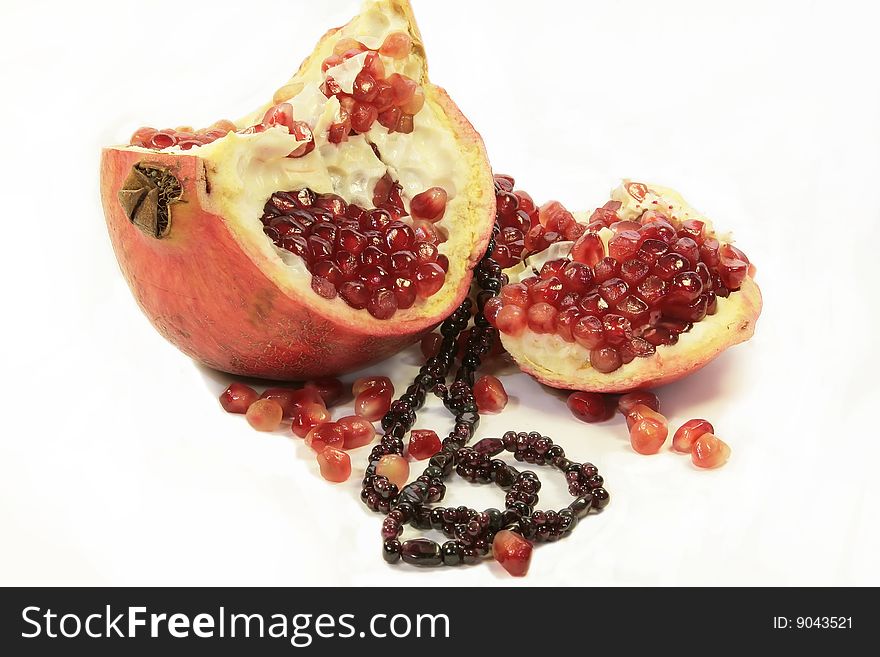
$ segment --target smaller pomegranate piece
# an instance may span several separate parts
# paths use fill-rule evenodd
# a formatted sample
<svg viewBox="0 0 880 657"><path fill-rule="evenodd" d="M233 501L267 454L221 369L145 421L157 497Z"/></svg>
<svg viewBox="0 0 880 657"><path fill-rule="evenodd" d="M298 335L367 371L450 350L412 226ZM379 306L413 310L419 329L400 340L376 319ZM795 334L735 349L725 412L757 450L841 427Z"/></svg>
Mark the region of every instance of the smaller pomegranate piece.
<svg viewBox="0 0 880 657"><path fill-rule="evenodd" d="M711 423L703 419L691 419L684 423L675 433L673 437L672 450L682 453L691 453L695 441L701 436L707 433L714 434L714 429Z"/></svg>
<svg viewBox="0 0 880 657"><path fill-rule="evenodd" d="M521 577L527 574L531 560L533 548L532 544L519 534L509 530L501 530L495 535L492 545L493 558L512 576Z"/></svg>
<svg viewBox="0 0 880 657"><path fill-rule="evenodd" d="M252 388L246 385L239 383L231 383L221 394L219 398L221 405L226 412L237 414L245 414L250 406L259 398L258 393Z"/></svg>
<svg viewBox="0 0 880 657"><path fill-rule="evenodd" d="M352 470L351 461L349 455L345 452L331 446L316 454L316 459L319 465L321 476L328 481L335 483L341 483L347 481L351 474Z"/></svg>
<svg viewBox="0 0 880 657"><path fill-rule="evenodd" d="M309 431L305 438L306 445L317 452L321 452L328 447L342 448L344 444L345 433L343 428L339 423L333 422L327 422L316 426Z"/></svg>
<svg viewBox="0 0 880 657"><path fill-rule="evenodd" d="M376 467L376 474L385 477L400 490L407 483L409 476L409 465L406 459L399 455L395 454L389 454L381 457Z"/></svg>
<svg viewBox="0 0 880 657"><path fill-rule="evenodd" d="M473 392L478 409L480 413L489 414L500 413L507 405L509 398L501 381L496 376L486 375L478 379L474 385Z"/></svg>
<svg viewBox="0 0 880 657"><path fill-rule="evenodd" d="M411 458L418 460L422 460L430 458L439 452L442 446L440 439L436 432L432 430L412 430L408 447L408 453Z"/></svg>
<svg viewBox="0 0 880 657"><path fill-rule="evenodd" d="M368 444L372 442L376 435L376 431L372 423L363 417L353 415L341 418L337 421L343 432L343 443L342 447L347 450L357 448Z"/></svg>
<svg viewBox="0 0 880 657"><path fill-rule="evenodd" d="M693 464L698 467L707 469L711 469L719 467L725 464L729 458L730 454L730 447L723 441L711 433L706 433L697 438L692 447L691 455Z"/></svg>
<svg viewBox="0 0 880 657"><path fill-rule="evenodd" d="M292 416L292 430L295 435L301 438L305 438L310 431L315 427L319 425L330 421L330 414L326 408L321 404L313 403L304 403L295 410Z"/></svg>
<svg viewBox="0 0 880 657"><path fill-rule="evenodd" d="M567 404L569 409L576 418L584 422L591 423L603 422L611 418L614 411L613 406L610 402L608 396L599 393L583 392L574 392L568 397Z"/></svg>
<svg viewBox="0 0 880 657"><path fill-rule="evenodd" d="M246 419L251 426L258 431L269 432L276 430L280 426L282 419L283 411L281 406L277 401L268 399L258 399L251 404L246 413Z"/></svg>

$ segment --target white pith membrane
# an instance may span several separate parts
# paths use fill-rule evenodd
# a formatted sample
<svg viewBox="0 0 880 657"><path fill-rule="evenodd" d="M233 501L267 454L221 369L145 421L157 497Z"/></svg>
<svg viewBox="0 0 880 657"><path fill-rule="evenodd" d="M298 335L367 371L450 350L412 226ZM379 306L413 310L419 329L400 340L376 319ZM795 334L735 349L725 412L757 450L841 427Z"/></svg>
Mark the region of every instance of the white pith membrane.
<svg viewBox="0 0 880 657"><path fill-rule="evenodd" d="M590 350L575 342L571 344L555 334L538 334L527 328L517 337L500 332L502 344L522 369L548 385L565 389L600 392L618 392L650 387L659 384L681 372L692 371L705 364L722 351L751 337L761 308L761 292L751 277L747 276L739 290L717 299L717 312L694 324L690 330L680 334L676 345L658 345L653 355L636 358L610 373L597 372L590 364ZM617 214L621 221L637 221L646 210L656 210L677 221L696 219L705 223L704 234L708 236L714 232L712 222L694 209L675 190L646 183L647 193L643 200L637 200L627 191L630 181L626 180L612 192L611 199L622 203ZM546 262L567 257L574 243L569 241L552 244L549 248L528 258L517 266L504 270L512 285L537 274ZM608 252L608 242L615 233L606 227L598 233ZM714 235L719 241L733 243L729 235ZM585 213L572 213L579 222L586 223Z"/></svg>
<svg viewBox="0 0 880 657"><path fill-rule="evenodd" d="M334 193L350 204L373 209L373 189L387 173L402 186L401 197L408 213L412 197L432 187L441 187L449 194L444 217L434 224L448 240L436 246L450 260L444 288L427 299L417 299L411 309L399 310L390 321L397 323L417 322L442 311L479 255L473 248L479 236L487 231L489 208L494 207L490 173L481 142L460 117L445 112L445 94L430 84L419 34L406 0L366 0L360 14L342 28L323 37L310 57L270 102L234 123L239 130L259 123L267 109L279 102L291 103L295 120L308 122L314 136L315 150L301 158L286 157L302 143L280 125L256 134L230 133L213 142L184 151L177 146L158 151L202 158L211 191L199 200L205 210L224 219L244 252L287 294L307 301L312 308L352 324L384 323L363 310L352 309L340 298L325 300L310 289L311 274L302 258L276 246L264 233L260 220L264 205L274 192L310 189L318 194ZM327 76L332 76L348 94L367 53L354 57L324 73L320 68L339 40L351 38L377 50L390 33L406 32L413 40L413 51L402 60L381 56L386 78L395 72L413 79L425 92L425 106L414 117L414 128L411 134L391 133L376 120L366 134L353 135L339 145L328 142L328 127L339 120L339 100L325 97L320 88ZM130 145L125 149L153 153L157 151Z"/></svg>

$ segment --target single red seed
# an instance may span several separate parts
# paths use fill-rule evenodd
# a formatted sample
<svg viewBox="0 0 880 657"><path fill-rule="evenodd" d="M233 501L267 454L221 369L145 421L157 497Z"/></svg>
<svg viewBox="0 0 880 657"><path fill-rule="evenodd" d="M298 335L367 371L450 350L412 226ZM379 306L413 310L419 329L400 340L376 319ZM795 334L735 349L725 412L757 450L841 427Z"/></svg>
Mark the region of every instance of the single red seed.
<svg viewBox="0 0 880 657"><path fill-rule="evenodd" d="M708 469L720 467L726 463L730 455L730 447L722 440L711 433L706 433L697 438L692 447L691 456L695 466Z"/></svg>
<svg viewBox="0 0 880 657"><path fill-rule="evenodd" d="M609 255L620 262L622 262L635 256L638 251L642 240L642 236L638 232L626 230L619 233L612 237L608 244Z"/></svg>
<svg viewBox="0 0 880 657"><path fill-rule="evenodd" d="M532 303L537 303L544 302L555 305L561 297L563 292L563 285L561 280L554 275L549 278L540 280L529 289L529 298Z"/></svg>
<svg viewBox="0 0 880 657"><path fill-rule="evenodd" d="M622 360L619 352L613 347L601 347L592 350L590 354L590 363L593 368L602 373L608 373L616 370L621 366Z"/></svg>
<svg viewBox="0 0 880 657"><path fill-rule="evenodd" d="M357 396L366 391L373 390L389 391L392 396L394 393L394 388L390 378L383 376L374 376L370 377L362 377L355 380L352 386L352 395Z"/></svg>
<svg viewBox="0 0 880 657"><path fill-rule="evenodd" d="M493 558L512 576L521 577L526 575L530 565L533 547L531 543L519 534L505 529L496 533L492 543Z"/></svg>
<svg viewBox="0 0 880 657"><path fill-rule="evenodd" d="M246 415L246 419L251 426L258 431L267 432L274 431L279 427L282 420L283 412L281 405L276 400L266 399L258 399L251 404L247 410Z"/></svg>
<svg viewBox="0 0 880 657"><path fill-rule="evenodd" d="M630 438L632 447L636 452L646 455L656 454L662 447L668 435L668 427L666 423L657 420L653 418L644 418L634 422L630 429Z"/></svg>
<svg viewBox="0 0 880 657"><path fill-rule="evenodd" d="M321 476L328 481L335 483L341 483L347 481L351 474L352 470L350 456L345 452L336 448L330 447L315 455L319 465Z"/></svg>
<svg viewBox="0 0 880 657"><path fill-rule="evenodd" d="M442 288L445 282L446 273L440 265L436 263L423 263L416 268L413 279L418 296L423 299L434 295Z"/></svg>
<svg viewBox="0 0 880 657"><path fill-rule="evenodd" d="M442 446L439 436L434 430L413 430L410 435L408 447L408 453L410 457L416 460L422 460L430 458L439 452Z"/></svg>
<svg viewBox="0 0 880 657"><path fill-rule="evenodd" d="M326 406L330 406L338 402L344 396L344 385L339 379L331 377L322 377L320 378L308 381L304 385L304 389L311 389L318 393Z"/></svg>
<svg viewBox="0 0 880 657"><path fill-rule="evenodd" d="M633 391L622 396L618 401L617 408L625 416L629 414L636 406L643 405L654 411L659 413L660 409L660 402L658 397L653 393L646 391Z"/></svg>
<svg viewBox="0 0 880 657"><path fill-rule="evenodd" d="M606 254L604 244L597 234L590 232L586 232L576 241L572 248L570 255L573 260L587 265L591 267L595 266Z"/></svg>
<svg viewBox="0 0 880 657"><path fill-rule="evenodd" d="M495 325L498 330L503 333L512 336L519 336L525 330L527 322L526 311L517 305L507 304L502 306L495 316Z"/></svg>
<svg viewBox="0 0 880 657"><path fill-rule="evenodd" d="M372 442L376 436L376 432L375 428L371 422L365 418L355 415L344 417L338 420L338 424L342 428L343 434L343 448L348 450L358 448Z"/></svg>
<svg viewBox="0 0 880 657"><path fill-rule="evenodd" d="M628 428L632 428L635 423L643 419L650 419L656 422L665 423L669 424L664 416L650 407L644 404L635 404L626 415L626 420Z"/></svg>
<svg viewBox="0 0 880 657"><path fill-rule="evenodd" d="M529 307L527 311L527 321L529 329L534 333L543 334L548 334L555 333L556 329L556 321L558 313L556 307L548 303L540 302Z"/></svg>
<svg viewBox="0 0 880 657"><path fill-rule="evenodd" d="M231 383L221 394L219 398L221 405L226 412L237 414L245 414L249 407L253 403L259 398L259 394L252 388L246 385L239 383Z"/></svg>
<svg viewBox="0 0 880 657"><path fill-rule="evenodd" d="M519 306L525 308L529 305L529 288L522 284L510 284L503 287L500 293L500 297L504 304L510 304Z"/></svg>
<svg viewBox="0 0 880 657"><path fill-rule="evenodd" d="M420 345L423 356L427 359L437 355L438 352L443 339L441 335L436 333L429 333L422 338Z"/></svg>
<svg viewBox="0 0 880 657"><path fill-rule="evenodd" d="M366 307L369 313L377 319L383 320L388 319L394 315L398 309L396 297L393 291L386 288L382 288L372 293Z"/></svg>
<svg viewBox="0 0 880 657"><path fill-rule="evenodd" d="M395 454L389 454L380 458L376 466L376 475L385 477L399 489L406 485L409 478L409 464L402 456Z"/></svg>
<svg viewBox="0 0 880 657"><path fill-rule="evenodd" d="M558 313L556 320L556 334L565 341L571 343L575 342L575 338L573 332L574 325L578 322L581 316L579 307L574 306L565 308Z"/></svg>
<svg viewBox="0 0 880 657"><path fill-rule="evenodd" d="M601 348L605 343L605 339L603 322L599 317L592 315L586 315L578 319L572 328L572 335L575 341L583 347L591 350Z"/></svg>
<svg viewBox="0 0 880 657"><path fill-rule="evenodd" d="M344 431L342 426L335 422L326 422L311 429L305 438L305 444L317 452L321 452L328 447L342 448L344 443Z"/></svg>
<svg viewBox="0 0 880 657"><path fill-rule="evenodd" d="M447 193L442 187L433 187L413 197L410 206L411 214L414 219L422 219L434 222L441 220L444 216L447 204Z"/></svg>
<svg viewBox="0 0 880 657"><path fill-rule="evenodd" d="M598 393L586 392L574 392L568 397L567 406L574 416L578 419L585 422L592 423L603 422L613 417L614 409L609 397Z"/></svg>
<svg viewBox="0 0 880 657"><path fill-rule="evenodd" d="M479 378L474 385L473 391L475 400L480 413L491 414L500 413L506 406L509 400L507 393L501 381L496 377L490 375L486 375Z"/></svg>
<svg viewBox="0 0 880 657"><path fill-rule="evenodd" d="M378 421L389 411L392 400L393 392L389 389L384 390L375 388L364 391L357 395L354 405L356 415L363 417L370 421Z"/></svg>
<svg viewBox="0 0 880 657"><path fill-rule="evenodd" d="M401 32L394 32L387 36L379 50L380 54L396 59L400 59L408 56L412 49L412 39L408 34Z"/></svg>
<svg viewBox="0 0 880 657"><path fill-rule="evenodd" d="M714 429L711 423L703 419L691 419L684 423L674 434L672 446L673 450L682 453L691 453L695 441L701 436L708 433L714 435Z"/></svg>
<svg viewBox="0 0 880 657"><path fill-rule="evenodd" d="M620 270L620 263L612 257L603 257L593 268L595 282L600 284L610 279L618 277Z"/></svg>
<svg viewBox="0 0 880 657"><path fill-rule="evenodd" d="M330 421L331 417L329 412L323 404L311 403L305 403L297 408L292 415L292 430L294 434L301 438L305 438L308 433L315 427L319 425Z"/></svg>

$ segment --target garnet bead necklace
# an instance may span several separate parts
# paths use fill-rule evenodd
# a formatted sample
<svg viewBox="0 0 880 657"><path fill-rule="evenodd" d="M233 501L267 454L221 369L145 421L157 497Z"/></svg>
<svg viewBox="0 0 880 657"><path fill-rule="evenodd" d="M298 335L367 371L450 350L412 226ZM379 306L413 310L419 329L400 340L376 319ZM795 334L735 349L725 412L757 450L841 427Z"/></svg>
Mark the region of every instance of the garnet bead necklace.
<svg viewBox="0 0 880 657"><path fill-rule="evenodd" d="M482 312L487 301L499 293L506 280L500 266L492 257L499 229L497 222L487 250L475 271L477 309L473 327L453 382L448 387L446 381L455 361L458 335L470 324L474 303L468 298L441 324L441 345L436 355L428 359L412 383L381 420L384 436L370 454L361 489L361 500L372 510L386 514L382 524L383 556L388 563L402 562L420 566L475 564L490 553L496 533L506 529L531 542L553 542L565 536L593 509L603 509L610 499L597 468L590 463L580 464L567 460L563 448L539 433L506 432L502 438L486 438L469 447L480 420L473 392L476 371L499 337ZM416 413L424 404L429 391L439 397L454 416L454 428L442 442L441 451L431 457L424 473L400 489L376 471L380 458L390 454L403 455L405 437L416 423ZM504 511L492 507L482 512L462 506L456 508L430 507L444 498L447 478L454 472L471 483L494 483L506 492ZM575 501L559 511L535 511L541 484L536 474L529 470L521 471L494 457L506 450L513 453L515 460L537 465L551 465L564 473ZM417 529L438 529L450 539L442 544L423 538L399 541L406 523Z"/></svg>

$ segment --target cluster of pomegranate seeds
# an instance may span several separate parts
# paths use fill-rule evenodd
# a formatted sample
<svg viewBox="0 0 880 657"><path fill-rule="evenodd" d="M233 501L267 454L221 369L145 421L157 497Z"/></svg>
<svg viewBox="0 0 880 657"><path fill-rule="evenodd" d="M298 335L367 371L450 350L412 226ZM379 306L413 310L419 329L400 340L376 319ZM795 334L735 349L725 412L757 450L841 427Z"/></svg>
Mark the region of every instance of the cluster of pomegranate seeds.
<svg viewBox="0 0 880 657"><path fill-rule="evenodd" d="M504 269L513 266L529 255L545 250L550 244L564 240L576 241L587 229L582 225L577 223L573 216L559 203L554 201L538 208L529 194L520 190L514 190L514 179L509 176L498 174L495 178L496 210L496 224L501 228L496 238L496 247L492 254L493 259Z"/></svg>
<svg viewBox="0 0 880 657"><path fill-rule="evenodd" d="M428 189L429 197L418 202L418 195L411 202L413 216L422 211L434 219L401 220L405 212L399 194L399 186L384 178L377 185L374 197L377 207L369 211L347 202L335 194L317 194L308 189L274 193L266 203L261 219L265 233L277 246L302 258L312 276L311 287L316 294L327 299L339 297L356 310L365 309L377 319L388 319L398 311L410 308L419 300L434 296L444 286L449 263L447 257L439 253L438 246L445 238L433 222L443 217L447 196Z"/></svg>
<svg viewBox="0 0 880 657"><path fill-rule="evenodd" d="M408 451L409 456L416 460L422 460L430 458L439 452L442 447L441 441L437 433L432 430L412 430L410 436Z"/></svg>
<svg viewBox="0 0 880 657"><path fill-rule="evenodd" d="M674 434L672 447L674 451L682 453L691 453L695 442L701 436L705 434L714 434L714 429L711 423L703 419L693 419L684 423Z"/></svg>
<svg viewBox="0 0 880 657"><path fill-rule="evenodd" d="M652 210L644 212L638 221L620 221L617 215L621 203L612 201L592 214L591 222L575 243L569 257L546 262L540 271L518 283L505 286L499 296L486 304L486 318L503 333L516 337L527 330L540 334L556 334L564 341L578 344L590 351L590 363L598 372L611 372L639 357L651 356L659 345L675 345L681 333L717 310L717 299L739 289L750 268L748 258L735 246L720 243L715 237L705 232L703 222L696 220L679 221ZM606 249L597 232L608 227L614 232Z"/></svg>
<svg viewBox="0 0 880 657"><path fill-rule="evenodd" d="M478 379L475 383L473 388L473 392L478 411L482 414L493 414L500 413L506 406L509 399L505 389L501 381L496 376L486 375Z"/></svg>
<svg viewBox="0 0 880 657"><path fill-rule="evenodd" d="M261 122L240 130L231 121L221 120L207 128L195 130L184 128L158 130L150 127L142 127L133 134L130 140L131 145L157 150L178 146L183 150L189 150L194 147L205 145L224 137L230 132L236 132L240 134L256 134L277 126L286 128L289 134L293 135L302 143L286 157L295 158L303 157L315 149L314 134L307 122L294 120L293 107L290 103L283 102L274 105L267 110Z"/></svg>
<svg viewBox="0 0 880 657"><path fill-rule="evenodd" d="M362 42L349 38L342 39L334 46L334 52L321 65L326 77L320 89L327 98L336 96L340 104L339 121L331 125L328 138L331 143L345 142L351 134L367 133L376 121L390 132L409 134L414 130L414 116L423 108L425 101L424 90L413 79L398 73L387 74L381 56L402 60L410 54L412 47L412 39L408 34L399 32L388 35L378 50L369 49ZM354 80L351 93L346 93L334 78L332 69L366 52L361 70Z"/></svg>

